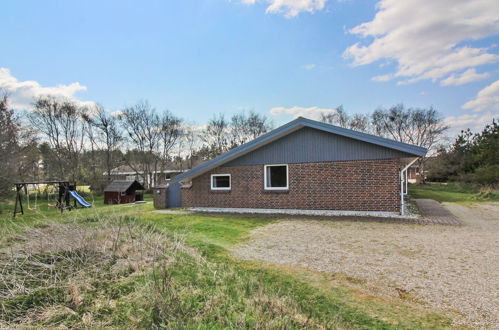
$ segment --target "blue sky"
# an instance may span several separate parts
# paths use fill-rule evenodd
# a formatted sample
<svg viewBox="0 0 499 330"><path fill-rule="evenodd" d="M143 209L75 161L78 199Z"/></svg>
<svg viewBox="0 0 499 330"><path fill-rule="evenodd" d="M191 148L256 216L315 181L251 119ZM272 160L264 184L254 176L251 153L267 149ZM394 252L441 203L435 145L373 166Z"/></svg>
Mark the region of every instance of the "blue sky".
<svg viewBox="0 0 499 330"><path fill-rule="evenodd" d="M436 106L455 130L466 127L478 128L499 115L499 5L494 1L441 0L437 5L434 0L383 1L281 0L118 1L39 1L5 0L0 13L1 44L0 61L0 87L10 92L15 108L28 108L34 97L44 94L62 95L82 101L97 102L113 112L144 98L160 110L168 109L192 123L203 124L215 113L231 114L246 108L271 116L278 125L299 114L313 118L342 104L348 112L369 112L380 106L388 106L401 102L409 106ZM455 7L451 14L441 9Z"/></svg>

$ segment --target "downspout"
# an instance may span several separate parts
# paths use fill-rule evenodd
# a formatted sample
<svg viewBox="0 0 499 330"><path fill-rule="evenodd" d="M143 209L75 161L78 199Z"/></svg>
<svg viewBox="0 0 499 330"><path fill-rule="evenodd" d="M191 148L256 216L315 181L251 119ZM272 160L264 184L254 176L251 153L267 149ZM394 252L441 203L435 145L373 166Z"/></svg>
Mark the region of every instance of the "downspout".
<svg viewBox="0 0 499 330"><path fill-rule="evenodd" d="M405 188L404 195L407 195L408 193L408 168L405 172Z"/></svg>
<svg viewBox="0 0 499 330"><path fill-rule="evenodd" d="M400 177L401 183L400 190L401 206L400 213L401 215L405 215L405 205L404 196L407 192L404 192L404 186L405 186L407 190L407 172L408 168L414 164L419 158L416 158L403 168L400 173Z"/></svg>

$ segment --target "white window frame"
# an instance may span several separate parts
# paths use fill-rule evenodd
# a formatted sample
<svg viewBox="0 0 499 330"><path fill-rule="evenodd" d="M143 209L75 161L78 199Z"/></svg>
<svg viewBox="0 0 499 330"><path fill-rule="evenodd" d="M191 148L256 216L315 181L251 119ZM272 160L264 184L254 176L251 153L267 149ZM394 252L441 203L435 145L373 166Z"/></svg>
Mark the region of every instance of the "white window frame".
<svg viewBox="0 0 499 330"><path fill-rule="evenodd" d="M269 165L264 165L264 189L267 190L288 190L289 188L289 169L288 164L267 164ZM285 166L286 168L286 187L268 187L267 184L267 168L270 167L275 167L278 166Z"/></svg>
<svg viewBox="0 0 499 330"><path fill-rule="evenodd" d="M211 190L223 190L228 191L226 190L231 190L231 185L232 181L231 178L231 174L212 174L210 178L210 182ZM221 176L228 176L229 178L229 187L214 187L213 185L213 181L214 177L218 177Z"/></svg>

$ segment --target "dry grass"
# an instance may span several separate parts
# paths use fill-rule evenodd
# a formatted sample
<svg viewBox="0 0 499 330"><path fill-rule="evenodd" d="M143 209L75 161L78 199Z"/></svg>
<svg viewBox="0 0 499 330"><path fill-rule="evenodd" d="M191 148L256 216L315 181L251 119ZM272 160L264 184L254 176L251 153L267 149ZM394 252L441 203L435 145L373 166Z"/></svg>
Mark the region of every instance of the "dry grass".
<svg viewBox="0 0 499 330"><path fill-rule="evenodd" d="M5 247L0 252L0 328L40 327L61 328L189 328L311 328L318 329L350 327L340 314L315 311L273 285L265 282L262 277L225 263L208 262L197 250L185 246L183 238L176 235L168 235L151 227L143 225L135 218L110 216L63 223L54 222L27 229L20 234L10 235ZM369 324L379 322L360 315L358 322Z"/></svg>
<svg viewBox="0 0 499 330"><path fill-rule="evenodd" d="M97 225L84 225L76 222L67 224L53 223L36 228L29 228L23 233L11 238L12 244L0 251L0 300L2 300L0 314L1 326L31 325L51 323L57 319L66 319L78 314L80 307L87 305L94 305L98 301L95 294L100 288L118 284L143 274L158 262L172 262L175 253L164 253L185 249L180 239L167 239L165 235L157 233L154 229L136 225L133 219L120 217L110 220L102 221ZM87 296L91 301L86 301Z"/></svg>

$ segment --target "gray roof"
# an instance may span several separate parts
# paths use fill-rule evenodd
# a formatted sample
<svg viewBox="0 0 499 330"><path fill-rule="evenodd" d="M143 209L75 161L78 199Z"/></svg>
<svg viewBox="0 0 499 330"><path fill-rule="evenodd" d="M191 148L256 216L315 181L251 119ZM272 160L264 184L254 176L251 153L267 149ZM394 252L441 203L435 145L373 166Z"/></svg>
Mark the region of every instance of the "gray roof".
<svg viewBox="0 0 499 330"><path fill-rule="evenodd" d="M104 190L104 192L125 192L129 189L132 188L135 190L144 190L144 188L138 181L134 180L135 181L121 180L113 180Z"/></svg>
<svg viewBox="0 0 499 330"><path fill-rule="evenodd" d="M300 117L263 135L251 141L233 149L215 158L177 176L172 180L177 181L189 179L200 175L246 154L298 130L304 127L308 127L353 139L396 150L403 152L411 156L417 157L426 155L427 149L425 148L389 139L340 127Z"/></svg>

